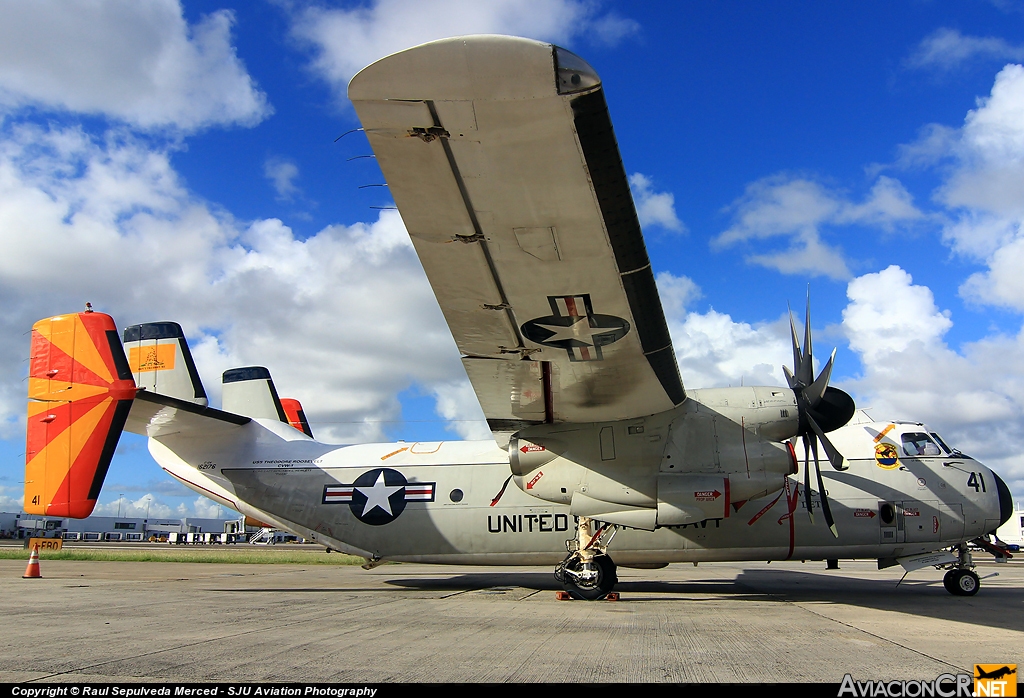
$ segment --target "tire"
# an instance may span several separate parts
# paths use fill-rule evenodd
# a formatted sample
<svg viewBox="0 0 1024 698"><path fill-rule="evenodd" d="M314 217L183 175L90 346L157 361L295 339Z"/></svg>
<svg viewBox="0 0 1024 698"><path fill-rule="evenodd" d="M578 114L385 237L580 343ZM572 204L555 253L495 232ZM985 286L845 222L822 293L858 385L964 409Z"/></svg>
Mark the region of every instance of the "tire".
<svg viewBox="0 0 1024 698"><path fill-rule="evenodd" d="M601 555L594 558L593 562L597 569L597 576L591 584L579 584L568 574L564 574L563 589L575 598L585 600L599 600L605 598L614 587L617 582L616 567L613 561L606 555ZM581 570L581 558L576 557L566 561L565 568L575 572Z"/></svg>
<svg viewBox="0 0 1024 698"><path fill-rule="evenodd" d="M948 570L943 578L943 585L947 592L954 595L958 595L955 586L954 580L957 570Z"/></svg>
<svg viewBox="0 0 1024 698"><path fill-rule="evenodd" d="M980 587L980 581L978 576L973 571L962 569L956 571L952 579L952 585L954 588L954 594L961 596L971 596L976 595Z"/></svg>

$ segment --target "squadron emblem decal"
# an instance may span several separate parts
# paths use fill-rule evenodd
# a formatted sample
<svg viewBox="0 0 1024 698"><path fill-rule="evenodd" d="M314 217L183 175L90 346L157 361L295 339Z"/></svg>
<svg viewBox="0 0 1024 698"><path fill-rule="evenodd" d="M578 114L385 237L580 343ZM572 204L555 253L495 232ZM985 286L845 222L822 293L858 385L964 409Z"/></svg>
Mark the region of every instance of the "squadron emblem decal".
<svg viewBox="0 0 1024 698"><path fill-rule="evenodd" d="M898 457L898 452L894 444L884 443L878 443L875 447L875 458L878 466L884 469L891 470L898 468L900 465Z"/></svg>
<svg viewBox="0 0 1024 698"><path fill-rule="evenodd" d="M396 519L404 510L407 502L415 501L434 502L435 483L409 483L403 474L396 470L388 468L377 468L363 473L350 485L328 485L324 487L323 504L348 503L354 516L362 522L371 525L385 525Z"/></svg>
<svg viewBox="0 0 1024 698"><path fill-rule="evenodd" d="M594 314L589 293L575 296L548 296L552 315L531 320L522 325L521 331L526 338L544 346L565 349L571 362L603 360L602 347L612 344L627 334L630 328L628 321L615 316Z"/></svg>

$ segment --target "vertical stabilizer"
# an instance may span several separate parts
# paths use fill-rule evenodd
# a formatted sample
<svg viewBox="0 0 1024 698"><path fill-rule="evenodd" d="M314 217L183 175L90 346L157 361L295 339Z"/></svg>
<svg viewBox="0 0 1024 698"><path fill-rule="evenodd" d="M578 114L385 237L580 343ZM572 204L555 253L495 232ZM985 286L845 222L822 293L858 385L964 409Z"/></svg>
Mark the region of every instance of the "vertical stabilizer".
<svg viewBox="0 0 1024 698"><path fill-rule="evenodd" d="M254 366L226 370L222 375L222 410L254 418L272 419L290 423L275 387L269 371L263 367Z"/></svg>
<svg viewBox="0 0 1024 698"><path fill-rule="evenodd" d="M91 514L136 393L136 387L113 320L109 315L88 311L83 313L51 317L37 322L32 329L29 375L24 510L31 514L85 518Z"/></svg>
<svg viewBox="0 0 1024 698"><path fill-rule="evenodd" d="M309 423L305 415L301 404L298 400L290 398L281 398L281 403L287 417L288 423L294 428L312 438L313 436Z"/></svg>
<svg viewBox="0 0 1024 698"><path fill-rule="evenodd" d="M207 396L180 325L174 322L153 322L127 327L124 331L124 343L129 365L137 385L151 392L184 400L203 406L208 406Z"/></svg>

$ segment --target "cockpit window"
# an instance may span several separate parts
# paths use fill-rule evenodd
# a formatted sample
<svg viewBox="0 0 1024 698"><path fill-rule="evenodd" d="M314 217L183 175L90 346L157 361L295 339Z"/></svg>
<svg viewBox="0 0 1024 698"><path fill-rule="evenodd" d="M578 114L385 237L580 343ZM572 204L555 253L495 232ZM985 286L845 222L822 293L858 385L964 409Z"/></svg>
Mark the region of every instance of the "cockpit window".
<svg viewBox="0 0 1024 698"><path fill-rule="evenodd" d="M940 455L940 451L937 445L924 433L916 432L918 433L906 433L902 435L902 445L904 453L909 456L936 456Z"/></svg>
<svg viewBox="0 0 1024 698"><path fill-rule="evenodd" d="M952 455L954 453L952 449L949 448L937 433L931 432L931 437L936 441L946 454Z"/></svg>

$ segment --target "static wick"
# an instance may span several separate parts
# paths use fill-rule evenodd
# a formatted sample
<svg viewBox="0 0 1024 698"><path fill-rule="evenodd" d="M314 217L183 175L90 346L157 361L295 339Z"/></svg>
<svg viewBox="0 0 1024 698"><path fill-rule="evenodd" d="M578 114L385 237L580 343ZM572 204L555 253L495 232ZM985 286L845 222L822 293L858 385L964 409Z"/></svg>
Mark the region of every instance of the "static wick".
<svg viewBox="0 0 1024 698"><path fill-rule="evenodd" d="M335 139L334 138L334 142L338 142L342 138L352 133L364 131L364 128L355 128L357 129L352 129L342 134Z"/></svg>

